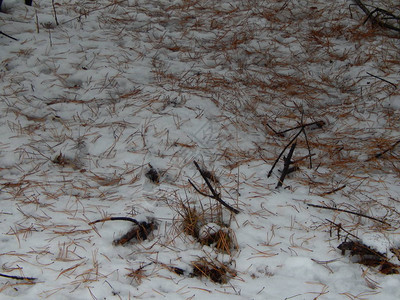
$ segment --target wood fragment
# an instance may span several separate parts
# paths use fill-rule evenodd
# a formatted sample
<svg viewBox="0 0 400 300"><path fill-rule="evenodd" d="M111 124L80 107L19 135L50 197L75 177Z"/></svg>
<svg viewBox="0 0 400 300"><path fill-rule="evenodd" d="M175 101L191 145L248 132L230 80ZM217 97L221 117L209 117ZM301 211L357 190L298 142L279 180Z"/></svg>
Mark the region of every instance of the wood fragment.
<svg viewBox="0 0 400 300"><path fill-rule="evenodd" d="M140 225L140 223L136 220L132 218L128 217L111 217L107 218L101 219L88 223L88 225L91 225L96 223L110 221L114 221L119 220L132 222L136 224L136 225Z"/></svg>

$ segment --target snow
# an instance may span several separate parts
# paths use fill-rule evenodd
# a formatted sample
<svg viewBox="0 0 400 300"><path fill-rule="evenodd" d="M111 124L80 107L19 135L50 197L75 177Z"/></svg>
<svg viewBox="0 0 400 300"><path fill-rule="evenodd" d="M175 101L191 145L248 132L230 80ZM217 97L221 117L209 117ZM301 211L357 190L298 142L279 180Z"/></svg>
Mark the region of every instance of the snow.
<svg viewBox="0 0 400 300"><path fill-rule="evenodd" d="M356 239L387 257L394 265L400 262L393 249L400 249L399 230L399 170L397 142L399 138L399 71L400 49L396 33L386 29L373 27L359 8L348 1L247 1L237 0L215 1L146 0L54 1L34 1L33 7L25 6L23 0L3 0L0 16L1 31L19 40L0 35L0 170L1 274L37 278L33 280L0 277L0 299L7 299L305 299L400 299L399 274L383 275L378 268L355 263L347 252L344 256L337 247L343 242ZM300 169L287 175L280 190L275 188L281 175L284 154L268 178L268 173L280 153L299 130L281 131L321 120L324 126L309 126L297 137L293 160ZM154 230L143 240L133 239L121 246L116 242L135 226L132 222L103 218L131 217L140 222L154 222ZM241 212L236 214L195 190L188 179L204 194L211 194L193 161L212 174L211 183L224 201ZM219 282L195 274L194 262L205 261L228 270ZM197 233L190 234L184 218L188 208L195 209L199 220ZM400 15L396 1L383 0L372 3ZM228 239L202 244L201 239L218 232L226 234ZM155 182L145 175L152 167L160 179Z"/></svg>

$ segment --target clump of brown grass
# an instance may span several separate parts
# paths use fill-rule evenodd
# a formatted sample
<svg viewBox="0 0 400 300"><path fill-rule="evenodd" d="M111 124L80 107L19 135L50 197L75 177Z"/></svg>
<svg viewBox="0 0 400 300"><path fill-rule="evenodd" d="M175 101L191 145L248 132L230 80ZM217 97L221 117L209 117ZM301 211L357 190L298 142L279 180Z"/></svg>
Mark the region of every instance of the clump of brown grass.
<svg viewBox="0 0 400 300"><path fill-rule="evenodd" d="M235 236L233 232L230 228L225 227L221 227L214 223L210 223L203 226L199 238L199 242L204 245L212 246L219 251L230 255L232 250L238 248Z"/></svg>
<svg viewBox="0 0 400 300"><path fill-rule="evenodd" d="M238 248L236 238L233 231L223 222L222 213L221 209L217 209L210 208L211 214L201 206L201 210L187 204L181 203L180 209L178 212L181 218L180 223L180 230L187 235L194 237L200 244L209 246L219 251L230 255L233 250Z"/></svg>
<svg viewBox="0 0 400 300"><path fill-rule="evenodd" d="M216 260L210 261L204 258L200 258L199 260L192 262L193 271L191 274L192 277L205 277L212 281L216 283L222 284L227 283L229 279L236 276L236 272L228 266Z"/></svg>
<svg viewBox="0 0 400 300"><path fill-rule="evenodd" d="M182 205L182 212L180 213L182 218L181 223L182 221L182 230L185 234L190 235L196 238L196 240L199 236L200 225L199 227L199 225L204 218L204 215L200 214L195 207L185 206L187 205Z"/></svg>
<svg viewBox="0 0 400 300"><path fill-rule="evenodd" d="M126 270L130 271L126 276L134 279L136 283L136 284L140 285L141 284L143 279L147 277L145 273L145 272L144 268L149 265L152 263L150 263L148 264L142 265L142 266L136 269L128 269Z"/></svg>

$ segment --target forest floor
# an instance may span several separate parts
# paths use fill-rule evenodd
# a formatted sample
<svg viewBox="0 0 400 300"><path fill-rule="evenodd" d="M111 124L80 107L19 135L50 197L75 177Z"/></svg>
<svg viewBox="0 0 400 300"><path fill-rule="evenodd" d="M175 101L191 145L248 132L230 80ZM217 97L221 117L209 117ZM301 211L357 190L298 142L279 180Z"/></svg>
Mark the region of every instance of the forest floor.
<svg viewBox="0 0 400 300"><path fill-rule="evenodd" d="M4 0L0 17L0 123L0 213L1 233L0 268L0 299L45 299L400 299L400 127L400 33L394 29L378 26L377 20L396 28L399 24L400 8L396 1L362 1L372 14L368 16L355 1L335 0L286 1L274 0L164 0L34 1L32 8L14 0Z"/></svg>

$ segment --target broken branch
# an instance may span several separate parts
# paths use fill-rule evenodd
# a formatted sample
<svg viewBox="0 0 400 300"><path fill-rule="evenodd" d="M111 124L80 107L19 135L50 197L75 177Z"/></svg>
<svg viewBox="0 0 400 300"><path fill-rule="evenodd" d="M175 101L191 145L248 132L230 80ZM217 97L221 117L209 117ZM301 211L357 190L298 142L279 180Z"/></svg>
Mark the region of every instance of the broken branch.
<svg viewBox="0 0 400 300"><path fill-rule="evenodd" d="M305 124L304 124L288 129L275 133L278 135L282 135L287 132L301 128L302 129L309 126L315 125L319 128L322 128L323 125L325 125L325 122L321 120L313 122Z"/></svg>
<svg viewBox="0 0 400 300"><path fill-rule="evenodd" d="M291 163L292 165L292 161L291 159L293 155L295 147L296 147L296 143L293 143L291 147L287 157L284 158L284 168L283 168L281 176L276 187L277 188L281 187L286 176L297 169L296 167L290 167Z"/></svg>
<svg viewBox="0 0 400 300"><path fill-rule="evenodd" d="M372 23L377 24L382 27L400 32L400 27L397 27L380 20L377 16L373 16L373 14L379 12L388 16L389 16L394 19L400 19L400 18L385 10L384 9L376 8L371 12L361 1L362 0L354 0L354 1L364 12L367 16L367 17L364 23L369 19L370 19Z"/></svg>
<svg viewBox="0 0 400 300"><path fill-rule="evenodd" d="M220 194L215 191L208 179L205 172L201 169L196 161L194 161L194 163L197 169L200 173L206 183L212 194L213 195L208 195L202 192L189 180L189 182L195 189L198 192L202 195L208 197L212 198L216 200L224 206L229 210L234 213L237 214L240 212L239 210L234 208L227 203L221 199Z"/></svg>
<svg viewBox="0 0 400 300"><path fill-rule="evenodd" d="M272 174L273 170L281 157L286 150L296 139L302 132L303 132L304 128L303 126L300 131L296 134L284 148L275 161L273 165L268 173L267 177L270 177Z"/></svg>

